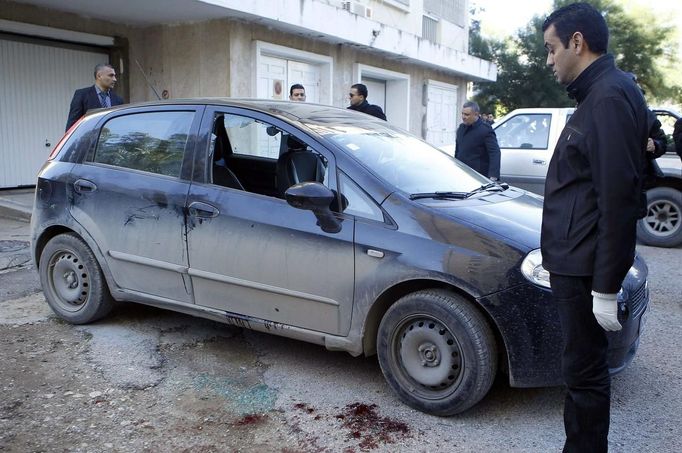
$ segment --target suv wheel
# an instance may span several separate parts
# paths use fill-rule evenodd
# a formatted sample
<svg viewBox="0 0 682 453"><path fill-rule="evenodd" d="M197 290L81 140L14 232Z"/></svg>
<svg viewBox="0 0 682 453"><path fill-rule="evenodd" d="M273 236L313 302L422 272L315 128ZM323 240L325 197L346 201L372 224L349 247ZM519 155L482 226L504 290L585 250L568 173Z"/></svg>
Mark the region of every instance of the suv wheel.
<svg viewBox="0 0 682 453"><path fill-rule="evenodd" d="M83 240L73 233L56 235L47 243L40 256L39 273L43 290L48 303L54 312L61 318L73 324L83 324L95 321L107 315L113 307L114 302L109 292L100 267L93 253Z"/></svg>
<svg viewBox="0 0 682 453"><path fill-rule="evenodd" d="M404 402L414 408L427 413L444 416L456 414L473 406L487 394L496 375L497 357L496 345L492 331L482 314L469 302L456 294L439 290L425 290L406 295L395 303L384 316L379 327L377 342L378 359L383 373L388 383Z"/></svg>
<svg viewBox="0 0 682 453"><path fill-rule="evenodd" d="M682 192L668 187L657 187L647 191L647 216L638 221L637 230L637 236L642 244L661 247L674 247L682 243Z"/></svg>

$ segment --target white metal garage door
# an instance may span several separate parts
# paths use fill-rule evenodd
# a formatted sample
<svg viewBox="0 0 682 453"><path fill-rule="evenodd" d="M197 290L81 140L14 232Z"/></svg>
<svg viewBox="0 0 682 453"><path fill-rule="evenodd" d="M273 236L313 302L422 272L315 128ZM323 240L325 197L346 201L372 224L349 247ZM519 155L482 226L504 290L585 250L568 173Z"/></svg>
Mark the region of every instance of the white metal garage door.
<svg viewBox="0 0 682 453"><path fill-rule="evenodd" d="M46 43L23 42L0 38L0 163L0 188L35 185L37 172L45 161L53 147L63 135L71 99L75 90L94 83L93 70L96 63L109 62L108 53L50 46Z"/></svg>

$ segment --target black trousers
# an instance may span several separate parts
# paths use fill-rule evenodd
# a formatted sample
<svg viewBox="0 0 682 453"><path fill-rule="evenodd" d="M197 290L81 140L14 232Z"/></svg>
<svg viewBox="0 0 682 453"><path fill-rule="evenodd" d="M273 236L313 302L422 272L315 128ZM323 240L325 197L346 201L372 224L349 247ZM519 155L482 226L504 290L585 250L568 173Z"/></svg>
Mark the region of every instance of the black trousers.
<svg viewBox="0 0 682 453"><path fill-rule="evenodd" d="M605 331L597 322L592 312L591 277L574 277L550 274L550 279L554 300L557 306L561 324L564 346L562 358L562 371L567 390L564 409L564 420L566 439L563 451L569 453L607 452L610 417L610 378L607 359L608 342Z"/></svg>

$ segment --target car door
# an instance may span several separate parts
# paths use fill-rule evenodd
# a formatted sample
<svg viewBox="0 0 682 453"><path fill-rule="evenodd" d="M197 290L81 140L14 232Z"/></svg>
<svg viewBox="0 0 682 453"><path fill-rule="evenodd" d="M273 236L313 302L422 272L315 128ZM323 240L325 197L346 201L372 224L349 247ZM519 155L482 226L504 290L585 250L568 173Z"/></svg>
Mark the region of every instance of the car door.
<svg viewBox="0 0 682 453"><path fill-rule="evenodd" d="M72 203L70 209L73 218L87 231L104 255L116 285L126 291L154 298L184 302L193 302L187 274L188 260L186 250L184 209L188 191L195 140L203 107L182 106L138 109L106 117L100 127L99 136L82 164L74 166L71 175Z"/></svg>
<svg viewBox="0 0 682 453"><path fill-rule="evenodd" d="M196 154L202 161L195 167L207 169L204 173L195 176L188 198L188 245L190 266L189 270L197 304L228 312L274 322L273 327L292 326L343 336L348 332L353 301L353 221L342 220L339 233L323 232L311 211L296 209L280 197L272 196L277 188L251 183L241 184L245 189L225 187L212 183L211 170L213 160L224 162L238 180L245 162L251 163L248 178L252 181L259 168L268 184L275 185L270 175L277 162L283 129L307 143L309 151L319 153L326 166L324 184L331 188L336 187L335 157L318 143L308 140L290 126L274 118L257 113L225 108L206 112L204 123L204 149ZM229 139L227 148L222 144L224 156L214 160L215 139L219 121L223 121Z"/></svg>
<svg viewBox="0 0 682 453"><path fill-rule="evenodd" d="M550 145L550 136L554 127L551 113L518 113L495 125L495 131L501 151L501 178L510 184L542 195L544 191L544 184L549 162L554 149Z"/></svg>

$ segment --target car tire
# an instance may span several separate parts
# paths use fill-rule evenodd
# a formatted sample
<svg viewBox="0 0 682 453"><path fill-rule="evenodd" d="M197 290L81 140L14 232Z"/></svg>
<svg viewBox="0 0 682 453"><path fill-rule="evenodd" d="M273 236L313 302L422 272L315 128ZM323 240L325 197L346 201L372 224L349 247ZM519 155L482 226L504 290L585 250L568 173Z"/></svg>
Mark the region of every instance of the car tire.
<svg viewBox="0 0 682 453"><path fill-rule="evenodd" d="M69 233L57 235L47 243L40 256L39 273L43 291L47 301L51 308L59 317L72 324L86 324L100 319L109 314L114 306L114 301L110 294L100 267L93 253L84 241L74 234Z"/></svg>
<svg viewBox="0 0 682 453"><path fill-rule="evenodd" d="M497 369L497 349L493 333L485 318L469 301L451 292L440 290L423 290L404 296L391 306L382 319L377 336L377 350L379 363L386 380L404 403L426 413L442 416L454 415L472 407L486 395L494 380Z"/></svg>
<svg viewBox="0 0 682 453"><path fill-rule="evenodd" d="M682 192L672 188L666 187L657 187L647 191L647 212L646 216L638 221L637 228L637 237L642 244L660 247L674 247L682 243Z"/></svg>

